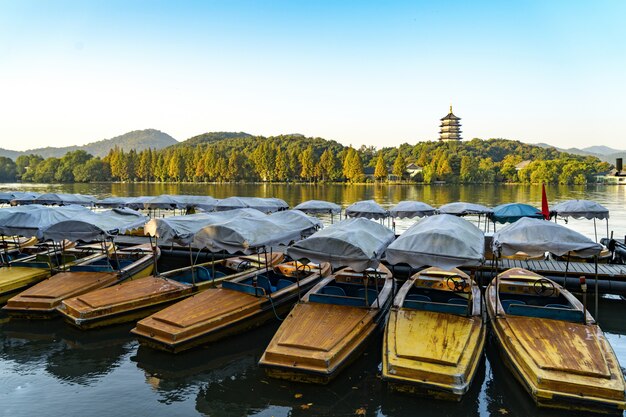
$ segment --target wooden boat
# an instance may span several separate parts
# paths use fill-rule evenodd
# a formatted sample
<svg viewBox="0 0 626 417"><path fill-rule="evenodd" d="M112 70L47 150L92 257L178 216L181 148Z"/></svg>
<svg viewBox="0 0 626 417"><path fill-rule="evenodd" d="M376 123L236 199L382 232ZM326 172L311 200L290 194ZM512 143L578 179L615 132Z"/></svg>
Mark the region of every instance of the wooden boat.
<svg viewBox="0 0 626 417"><path fill-rule="evenodd" d="M468 390L482 357L486 331L483 323L481 295L479 287L468 275L456 268L447 271L433 266L415 274L404 283L395 298L385 330L383 342L382 378L390 383L390 387L399 391L449 400L459 401Z"/></svg>
<svg viewBox="0 0 626 417"><path fill-rule="evenodd" d="M575 252L569 252L571 253L560 256L552 253L550 253L550 257L555 260L564 261L574 262L593 263L595 258L583 257ZM612 254L606 246L602 245L602 249L597 258L598 263L602 263L606 264L611 260Z"/></svg>
<svg viewBox="0 0 626 417"><path fill-rule="evenodd" d="M617 413L621 415L626 406L624 377L617 359L609 343L593 318L573 295L549 279L524 269L514 268L501 273L487 288L486 297L487 310L491 319L493 331L506 365L532 397L538 406L590 412Z"/></svg>
<svg viewBox="0 0 626 417"><path fill-rule="evenodd" d="M87 264L102 256L102 252L97 246L89 245L75 247L73 243L63 244L62 250L44 245L42 249L33 249L32 253L28 255L29 251L25 251L7 265L0 268L0 304L4 304L9 299L31 286L49 277L59 271L67 270L70 266Z"/></svg>
<svg viewBox="0 0 626 417"><path fill-rule="evenodd" d="M264 353L259 363L266 371L269 376L288 380L326 384L339 373L339 371L355 359L365 346L367 341L382 328L392 297L392 273L381 264L376 270L370 268L364 272L356 272L349 268L345 268L326 278L313 287L293 309L285 319Z"/></svg>
<svg viewBox="0 0 626 417"><path fill-rule="evenodd" d="M122 281L149 276L154 268L155 254L149 243L120 250L112 254L106 255L89 263L70 267L68 271L59 273L33 286L8 300L7 305L2 308L12 316L28 318L48 318L55 317L58 313L57 309L63 300L95 290L113 285ZM157 249L157 258L161 252Z"/></svg>
<svg viewBox="0 0 626 417"><path fill-rule="evenodd" d="M318 265L290 262L276 265L273 270L252 276L234 277L223 281L221 287L208 290L175 304L170 307L140 321L131 332L138 336L140 343L159 349L175 353L206 343L215 341L257 326L261 325L292 306L299 299L299 295L309 290L322 277L329 275L332 267L327 263Z"/></svg>
<svg viewBox="0 0 626 417"><path fill-rule="evenodd" d="M282 261L284 255L276 253L267 258L252 256L235 257L169 271L158 276L151 276L92 291L79 296L64 300L58 310L69 323L83 329L88 329L133 321L143 318L191 295L215 286L228 277L249 277L265 272L265 258L270 267Z"/></svg>
<svg viewBox="0 0 626 417"><path fill-rule="evenodd" d="M38 243L38 239L34 236L30 237L10 236L2 236L0 239L0 249L3 250L21 249L26 247L35 245Z"/></svg>

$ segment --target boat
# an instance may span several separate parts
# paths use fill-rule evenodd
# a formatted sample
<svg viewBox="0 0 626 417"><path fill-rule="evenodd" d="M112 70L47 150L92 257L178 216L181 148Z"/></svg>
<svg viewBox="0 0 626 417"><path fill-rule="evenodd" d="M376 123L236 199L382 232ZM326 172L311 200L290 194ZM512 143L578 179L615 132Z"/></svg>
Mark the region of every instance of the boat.
<svg viewBox="0 0 626 417"><path fill-rule="evenodd" d="M176 353L205 343L212 342L247 329L258 326L279 315L296 301L322 277L330 273L330 264L301 263L290 261L254 274L229 277L223 280L220 288L211 289L174 305L140 321L132 331L144 345ZM259 218L247 216L207 226L194 233L193 242L198 247L234 252L257 253L249 256L260 260L269 253L266 249L280 245L287 245L318 228L322 223L298 211L283 211Z"/></svg>
<svg viewBox="0 0 626 417"><path fill-rule="evenodd" d="M168 271L157 276L150 276L95 290L63 301L58 310L67 322L83 330L130 322L143 318L178 301L217 285L227 277L247 278L263 272L266 267L279 263L283 258L282 254L276 253L265 262L265 257L259 260L255 257L236 257L213 261Z"/></svg>
<svg viewBox="0 0 626 417"><path fill-rule="evenodd" d="M141 344L169 352L176 353L257 327L281 315L293 305L303 293L309 290L320 278L329 274L331 268L329 264L303 264L291 261L277 265L272 269L257 275L232 278L222 281L221 287L209 289L177 303L138 322L136 327L130 331L137 336Z"/></svg>
<svg viewBox="0 0 626 417"><path fill-rule="evenodd" d="M86 329L137 320L148 316L174 303L206 289L215 287L226 279L245 279L268 272L275 265L283 261L284 256L281 252L267 251L260 253L259 248L288 243L319 227L320 222L296 211L285 211L268 215L251 215L247 208L239 216L236 212L226 213L196 214L189 222L169 220L161 224L148 222L145 227L146 233L154 233L162 236L167 235L169 239L188 242L191 256L192 247L202 249L207 248L215 252L225 250L230 251L234 257L190 266L161 274L94 291L64 301L59 310L68 322L82 329ZM249 253L247 255L235 256L237 252Z"/></svg>
<svg viewBox="0 0 626 417"><path fill-rule="evenodd" d="M385 249L395 238L393 231L373 221L363 218L352 218L336 223L291 246L286 252L294 259L305 259L317 262L328 262L335 268L340 268L337 272L323 279L308 292L284 320L262 356L259 363L270 377L303 382L326 384L338 375L340 371L354 361L372 338L382 330L392 298L393 277L390 271L379 261Z"/></svg>
<svg viewBox="0 0 626 417"><path fill-rule="evenodd" d="M31 318L52 318L58 315L57 309L63 300L69 298L101 288L107 287L123 281L149 276L153 271L156 255L157 259L161 251L157 248L156 253L148 243L123 249L114 252L86 264L71 266L68 271L58 273L31 287L8 300L6 305L1 309L14 317Z"/></svg>
<svg viewBox="0 0 626 417"><path fill-rule="evenodd" d="M461 266L480 266L484 260L484 237L482 232L473 224L459 217L447 214L440 214L422 220L412 226L387 248L386 255L389 264L406 264L417 269L430 266L412 275L402 286L395 297L383 338L382 361L382 377L393 390L459 402L468 390L475 376L483 354L486 331L482 316L483 306L480 289L471 277L456 267Z"/></svg>
<svg viewBox="0 0 626 417"><path fill-rule="evenodd" d="M487 311L491 320L494 337L506 365L539 407L558 408L621 415L626 408L625 383L622 371L614 352L602 331L584 305L568 291L551 280L523 268L512 268L497 275L487 288L486 295ZM597 256L602 249L601 245L574 231L552 222L525 218L504 228L494 235L493 248L495 254L506 254L521 250L532 255L539 252L549 251L558 255L574 252L585 258ZM581 278L581 290L586 301L586 283Z"/></svg>

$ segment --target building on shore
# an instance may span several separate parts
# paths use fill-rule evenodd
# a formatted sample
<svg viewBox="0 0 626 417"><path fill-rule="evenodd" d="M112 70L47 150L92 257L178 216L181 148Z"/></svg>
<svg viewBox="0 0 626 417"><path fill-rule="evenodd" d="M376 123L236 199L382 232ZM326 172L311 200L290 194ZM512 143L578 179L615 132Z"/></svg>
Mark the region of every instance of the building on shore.
<svg viewBox="0 0 626 417"><path fill-rule="evenodd" d="M610 171L601 173L595 175L597 183L612 184L621 184L626 185L626 170L623 169L623 158L617 158L616 161L615 168Z"/></svg>
<svg viewBox="0 0 626 417"><path fill-rule="evenodd" d="M452 107L451 104L449 113L441 119L440 132L439 141L462 141L460 126L461 127L460 121L461 119L453 114Z"/></svg>

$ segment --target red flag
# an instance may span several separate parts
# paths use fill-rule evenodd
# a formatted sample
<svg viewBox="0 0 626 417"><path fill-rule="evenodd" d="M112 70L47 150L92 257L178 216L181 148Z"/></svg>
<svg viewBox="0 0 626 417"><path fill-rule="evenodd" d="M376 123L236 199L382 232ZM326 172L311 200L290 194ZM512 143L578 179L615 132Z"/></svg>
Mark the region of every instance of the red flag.
<svg viewBox="0 0 626 417"><path fill-rule="evenodd" d="M547 197L545 186L545 183L542 183L542 213L545 220L549 220L550 218L550 214Z"/></svg>

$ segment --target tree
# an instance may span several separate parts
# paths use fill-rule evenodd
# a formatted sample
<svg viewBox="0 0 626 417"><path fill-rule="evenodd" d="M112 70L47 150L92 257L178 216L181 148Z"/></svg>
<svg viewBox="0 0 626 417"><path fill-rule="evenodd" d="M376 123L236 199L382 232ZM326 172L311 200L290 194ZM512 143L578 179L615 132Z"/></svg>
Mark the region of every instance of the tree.
<svg viewBox="0 0 626 417"><path fill-rule="evenodd" d="M379 180L383 180L387 177L388 173L386 164L384 160L383 153L381 150L378 154L375 170L374 174L375 178Z"/></svg>
<svg viewBox="0 0 626 417"><path fill-rule="evenodd" d="M311 145L302 152L300 160L301 162L301 172L300 177L309 181L315 176L315 163L313 149Z"/></svg>
<svg viewBox="0 0 626 417"><path fill-rule="evenodd" d="M337 159L335 156L333 151L328 147L322 154L320 160L318 164L319 168L318 172L321 177L324 181L328 180L333 181L339 179L340 175L337 165Z"/></svg>
<svg viewBox="0 0 626 417"><path fill-rule="evenodd" d="M405 164L405 160L402 154L403 153L398 152L398 154L394 162L392 170L393 175L399 179L402 180L403 176L404 176L406 167Z"/></svg>
<svg viewBox="0 0 626 417"><path fill-rule="evenodd" d="M289 180L292 175L286 153L282 149L278 148L276 153L275 160L275 178L279 181L285 181Z"/></svg>
<svg viewBox="0 0 626 417"><path fill-rule="evenodd" d="M0 157L0 182L12 182L16 180L17 171L17 167L15 162L11 159L7 157Z"/></svg>
<svg viewBox="0 0 626 417"><path fill-rule="evenodd" d="M225 179L229 181L236 181L240 179L241 175L241 168L242 162L238 152L235 150L231 152L228 162Z"/></svg>

